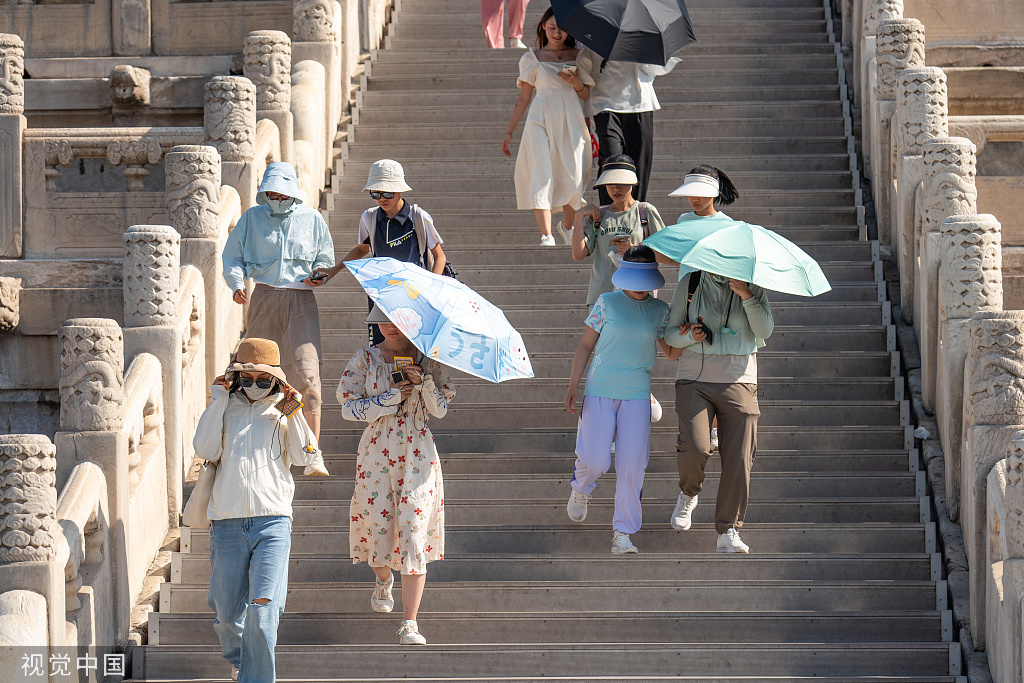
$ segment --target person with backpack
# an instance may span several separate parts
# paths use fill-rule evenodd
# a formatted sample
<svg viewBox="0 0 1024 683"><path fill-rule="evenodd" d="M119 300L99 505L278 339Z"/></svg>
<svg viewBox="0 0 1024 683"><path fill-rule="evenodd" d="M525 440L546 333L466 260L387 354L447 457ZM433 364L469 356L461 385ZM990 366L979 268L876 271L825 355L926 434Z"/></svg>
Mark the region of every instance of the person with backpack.
<svg viewBox="0 0 1024 683"><path fill-rule="evenodd" d="M757 422L760 414L757 398L757 351L774 330L774 320L764 288L709 272L683 270L672 301L664 342L680 350L675 383L679 435L677 449L680 492L670 520L673 529L688 530L705 477L705 466L712 453L711 426L717 418L721 473L714 520L718 538L716 551L720 553L749 553L749 548L738 535L746 512L751 468L756 452ZM703 165L695 167L672 196L687 196L694 211L683 215L671 230L686 229L686 225L710 221L735 222L714 207L719 203L731 203L739 194L727 176L715 167Z"/></svg>
<svg viewBox="0 0 1024 683"><path fill-rule="evenodd" d="M358 243L335 267L325 270L328 282L342 269L345 261L374 257L390 257L400 261L415 264L437 274L454 275L441 246L443 242L435 227L431 216L416 204L411 204L402 197L402 193L413 191L405 182L403 167L399 162L389 159L375 161L370 167L367 184L363 188L378 205L363 212L358 227ZM369 325L370 345L378 345L385 339L376 325ZM372 309L373 302L371 298L368 309Z"/></svg>

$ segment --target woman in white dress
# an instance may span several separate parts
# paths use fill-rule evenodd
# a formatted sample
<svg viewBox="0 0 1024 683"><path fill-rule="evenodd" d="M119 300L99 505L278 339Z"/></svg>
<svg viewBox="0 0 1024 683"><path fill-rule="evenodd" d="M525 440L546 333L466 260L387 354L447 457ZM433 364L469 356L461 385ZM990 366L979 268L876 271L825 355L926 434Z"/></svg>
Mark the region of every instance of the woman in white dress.
<svg viewBox="0 0 1024 683"><path fill-rule="evenodd" d="M395 357L421 357L417 349L376 305L366 323L378 323L385 340L379 345L358 350L347 365L336 393L345 419L368 422L358 445L355 486L350 505L350 552L353 563L367 562L378 578L370 601L373 611L387 613L393 611L393 569L401 573L404 620L398 633L401 644L426 644L425 638L419 633L416 618L425 583L427 563L444 558L444 498L441 468L433 437L427 426L428 416L443 418L450 400L455 396L446 367L428 358L404 368L401 381L394 381Z"/></svg>
<svg viewBox="0 0 1024 683"><path fill-rule="evenodd" d="M591 60L587 52L577 49L575 39L560 30L549 7L537 27L538 49L526 52L521 59L518 83L520 93L502 143L502 153L511 158L510 146L513 132L529 106L516 162L515 181L518 210L533 209L542 237L541 246L555 245L551 230L551 210L560 208L564 215L560 231L567 244L569 232L562 225L572 226L576 210L584 206L583 193L589 180L592 156L589 133L581 102L587 100L594 82L590 74Z"/></svg>

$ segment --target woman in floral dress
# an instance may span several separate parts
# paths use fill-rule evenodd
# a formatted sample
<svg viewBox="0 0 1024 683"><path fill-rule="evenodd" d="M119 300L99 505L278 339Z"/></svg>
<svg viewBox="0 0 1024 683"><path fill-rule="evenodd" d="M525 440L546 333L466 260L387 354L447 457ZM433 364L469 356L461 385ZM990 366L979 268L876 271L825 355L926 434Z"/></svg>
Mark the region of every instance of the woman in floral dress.
<svg viewBox="0 0 1024 683"><path fill-rule="evenodd" d="M443 482L438 455L427 423L429 415L444 417L454 393L446 367L427 358L405 368L403 381L394 383L390 374L396 370L395 357L422 358L421 354L376 305L365 322L378 324L385 339L380 345L358 350L348 364L336 393L346 419L369 422L363 433L358 448L355 486L350 507L350 551L353 563L367 562L378 578L370 601L373 611L390 613L394 607L392 569L401 572L404 620L398 633L401 644L427 644L418 630L416 618L425 583L426 563L444 558Z"/></svg>

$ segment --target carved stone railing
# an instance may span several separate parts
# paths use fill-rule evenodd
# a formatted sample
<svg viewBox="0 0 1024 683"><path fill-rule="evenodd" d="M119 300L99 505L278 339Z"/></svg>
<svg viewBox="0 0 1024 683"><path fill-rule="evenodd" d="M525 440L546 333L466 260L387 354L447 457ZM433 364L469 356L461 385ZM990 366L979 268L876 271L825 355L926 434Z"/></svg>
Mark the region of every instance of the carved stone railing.
<svg viewBox="0 0 1024 683"><path fill-rule="evenodd" d="M203 275L193 266L183 266L181 270L177 317L178 331L181 347L181 399L177 423L181 435L182 459L180 464L183 478L191 465L194 454L190 435L194 434L199 418L207 404L208 388L212 383L207 375L205 338L206 334L206 307Z"/></svg>
<svg viewBox="0 0 1024 683"><path fill-rule="evenodd" d="M22 197L23 157L21 141L26 127L26 120L24 116L24 52L22 39L16 35L0 33L0 257L21 255L22 249L22 237L21 226L23 218Z"/></svg>
<svg viewBox="0 0 1024 683"><path fill-rule="evenodd" d="M281 160L294 164L293 139L294 124L291 109L291 41L287 33L269 30L253 31L244 40L244 75L256 85L256 120L268 119L276 125L280 135Z"/></svg>

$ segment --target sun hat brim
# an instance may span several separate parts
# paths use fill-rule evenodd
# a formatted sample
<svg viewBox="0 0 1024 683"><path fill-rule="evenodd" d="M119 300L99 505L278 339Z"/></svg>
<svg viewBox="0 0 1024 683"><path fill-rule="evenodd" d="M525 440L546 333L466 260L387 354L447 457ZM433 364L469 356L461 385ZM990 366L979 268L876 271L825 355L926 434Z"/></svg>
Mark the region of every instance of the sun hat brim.
<svg viewBox="0 0 1024 683"><path fill-rule="evenodd" d="M658 269L657 263L640 263L623 261L612 277L612 283L620 289L634 291L651 291L661 288L665 283L665 279Z"/></svg>
<svg viewBox="0 0 1024 683"><path fill-rule="evenodd" d="M391 323L391 321L379 306L375 304L368 315L364 322L367 324L372 324Z"/></svg>
<svg viewBox="0 0 1024 683"><path fill-rule="evenodd" d="M613 184L622 185L638 185L638 178L635 172L631 170L620 168L614 168L603 171L600 175L594 185L596 187Z"/></svg>
<svg viewBox="0 0 1024 683"><path fill-rule="evenodd" d="M398 192L409 192L413 189L405 183L404 180L376 180L369 181L363 189L363 191Z"/></svg>
<svg viewBox="0 0 1024 683"><path fill-rule="evenodd" d="M720 193L720 189L718 180L709 176L701 174L689 174L684 177L684 183L679 187L669 193L669 196L678 197L676 196L710 197L717 198Z"/></svg>

